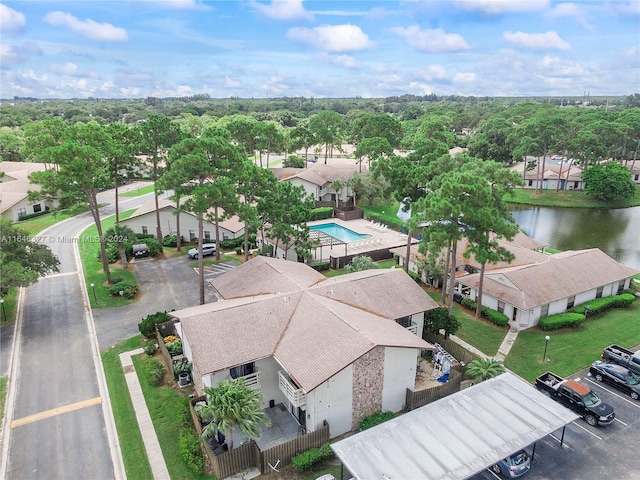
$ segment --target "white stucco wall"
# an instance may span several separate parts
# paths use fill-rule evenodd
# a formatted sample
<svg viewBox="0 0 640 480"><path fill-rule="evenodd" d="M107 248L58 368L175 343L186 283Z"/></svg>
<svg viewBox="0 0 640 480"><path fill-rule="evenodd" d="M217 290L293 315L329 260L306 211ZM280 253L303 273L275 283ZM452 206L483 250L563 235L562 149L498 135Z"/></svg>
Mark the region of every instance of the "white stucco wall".
<svg viewBox="0 0 640 480"><path fill-rule="evenodd" d="M136 233L143 233L143 226L147 228L147 233L155 235L156 231L156 219L155 212L151 212L132 218L125 219L121 222L129 227ZM177 234L177 216L173 214L173 209L164 208L160 210L160 222L163 235L173 235ZM193 231L196 237L198 233L198 223L197 218L189 214L182 214L180 220L180 228L182 237L187 241L191 240L189 231ZM221 226L220 229L221 240L237 238L243 235L243 230L236 232L231 232ZM204 222L204 231L209 232L211 240L215 240L215 225L208 222Z"/></svg>
<svg viewBox="0 0 640 480"><path fill-rule="evenodd" d="M313 431L321 427L325 419L329 424L331 439L351 430L352 410L352 389L353 385L352 378L353 373L351 364L343 370L307 394L307 430Z"/></svg>
<svg viewBox="0 0 640 480"><path fill-rule="evenodd" d="M417 358L418 349L405 348L385 347L384 366L384 377L382 397L382 410L396 412L401 411L405 404L406 394L406 388L413 389L415 385Z"/></svg>

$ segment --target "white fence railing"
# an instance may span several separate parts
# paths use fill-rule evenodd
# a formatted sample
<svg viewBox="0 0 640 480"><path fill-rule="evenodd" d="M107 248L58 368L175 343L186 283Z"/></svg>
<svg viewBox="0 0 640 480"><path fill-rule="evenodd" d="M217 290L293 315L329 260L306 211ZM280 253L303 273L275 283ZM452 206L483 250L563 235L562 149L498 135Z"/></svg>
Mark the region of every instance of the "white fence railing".
<svg viewBox="0 0 640 480"><path fill-rule="evenodd" d="M293 405L297 407L304 407L306 404L306 395L302 389L298 388L293 384L288 376L283 370L278 372L279 378L279 388Z"/></svg>
<svg viewBox="0 0 640 480"><path fill-rule="evenodd" d="M261 391L260 371L253 372L254 373L231 380L236 381L241 378L244 379L245 385L249 388L256 391Z"/></svg>

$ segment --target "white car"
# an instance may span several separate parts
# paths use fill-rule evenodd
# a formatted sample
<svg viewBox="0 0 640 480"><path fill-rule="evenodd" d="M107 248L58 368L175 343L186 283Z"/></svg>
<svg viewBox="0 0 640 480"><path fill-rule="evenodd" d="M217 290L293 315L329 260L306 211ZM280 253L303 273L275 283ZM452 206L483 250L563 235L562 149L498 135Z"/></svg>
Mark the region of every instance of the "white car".
<svg viewBox="0 0 640 480"><path fill-rule="evenodd" d="M205 243L202 247L202 256L213 255L216 251L216 247L215 243ZM199 255L198 248L193 248L188 251L189 258L193 259L197 259Z"/></svg>

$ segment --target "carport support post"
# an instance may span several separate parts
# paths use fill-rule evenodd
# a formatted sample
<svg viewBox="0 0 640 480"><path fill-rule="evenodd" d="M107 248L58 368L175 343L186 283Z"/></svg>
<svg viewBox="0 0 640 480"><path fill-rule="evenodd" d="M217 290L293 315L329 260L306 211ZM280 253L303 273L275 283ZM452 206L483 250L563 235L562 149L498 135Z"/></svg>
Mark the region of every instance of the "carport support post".
<svg viewBox="0 0 640 480"><path fill-rule="evenodd" d="M563 446L563 442L565 433L566 425L565 425L562 430L561 442L561 446Z"/></svg>
<svg viewBox="0 0 640 480"><path fill-rule="evenodd" d="M536 444L535 442L533 445L533 448L531 456L531 461L533 461L535 456Z"/></svg>
<svg viewBox="0 0 640 480"><path fill-rule="evenodd" d="M343 474L344 472L344 465L341 461L340 477L340 480L343 480L344 476Z"/></svg>

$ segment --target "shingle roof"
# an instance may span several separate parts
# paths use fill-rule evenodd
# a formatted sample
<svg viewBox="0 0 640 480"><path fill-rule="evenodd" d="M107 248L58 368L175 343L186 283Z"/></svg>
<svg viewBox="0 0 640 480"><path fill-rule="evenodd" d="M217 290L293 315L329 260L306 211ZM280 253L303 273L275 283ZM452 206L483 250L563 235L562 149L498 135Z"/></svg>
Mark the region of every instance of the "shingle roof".
<svg viewBox="0 0 640 480"><path fill-rule="evenodd" d="M46 170L47 166L45 163L1 161L0 164L0 171L4 172L4 176L0 181L0 213L4 213L21 201L27 198L29 190L34 191L40 190L40 185L31 183L28 177L33 172Z"/></svg>
<svg viewBox="0 0 640 480"><path fill-rule="evenodd" d="M328 279L304 264L263 257L257 257L211 281L228 295L224 301L191 308L171 313L179 320L201 372L216 372L273 355L296 383L307 392L315 388L376 346L428 349L432 346L396 323L394 319L435 308L437 304L401 270L374 270L346 275L333 279ZM324 281L318 284L318 274ZM278 289L280 293L266 293Z"/></svg>
<svg viewBox="0 0 640 480"><path fill-rule="evenodd" d="M485 274L483 289L484 292L522 309L528 309L543 305L612 283L625 279L640 273L639 270L620 264L598 249L587 249L589 250L569 251L549 256L549 262L494 270ZM458 279L462 284L477 288L479 283L479 274L474 274Z"/></svg>

